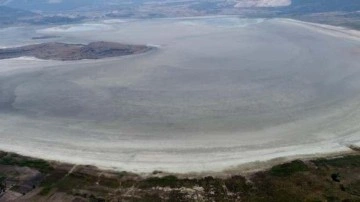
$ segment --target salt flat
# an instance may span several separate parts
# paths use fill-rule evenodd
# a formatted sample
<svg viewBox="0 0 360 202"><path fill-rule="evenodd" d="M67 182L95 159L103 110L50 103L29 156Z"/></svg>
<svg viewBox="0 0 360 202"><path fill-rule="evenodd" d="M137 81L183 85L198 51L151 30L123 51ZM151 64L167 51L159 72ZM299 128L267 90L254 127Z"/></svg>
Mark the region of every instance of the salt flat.
<svg viewBox="0 0 360 202"><path fill-rule="evenodd" d="M150 172L154 170L163 170L173 172L208 171L219 171L248 162L268 160L279 157L346 151L349 144L360 144L360 56L360 42L353 34L348 38L345 31L339 32L314 25L281 19L244 19L233 17L211 17L207 18L196 18L94 22L85 24L54 27L20 27L14 41L9 33L12 29L0 30L7 38L0 45L8 47L28 44L31 34L46 34L60 36L56 41L71 43L84 43L103 40L126 43L157 45L158 50L143 54L110 59L63 62L23 59L0 60L0 149L7 150L44 158L138 172Z"/></svg>

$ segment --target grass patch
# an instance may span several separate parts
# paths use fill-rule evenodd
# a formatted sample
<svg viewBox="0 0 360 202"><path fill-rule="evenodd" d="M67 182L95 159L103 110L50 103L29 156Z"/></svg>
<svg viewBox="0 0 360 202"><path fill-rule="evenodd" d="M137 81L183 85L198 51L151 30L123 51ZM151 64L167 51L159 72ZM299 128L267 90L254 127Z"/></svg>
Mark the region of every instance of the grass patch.
<svg viewBox="0 0 360 202"><path fill-rule="evenodd" d="M118 177L121 178L125 177L125 176L129 175L129 173L125 171L120 171L122 172L117 173Z"/></svg>
<svg viewBox="0 0 360 202"><path fill-rule="evenodd" d="M225 181L225 185L230 192L237 193L241 193L248 192L251 188L252 187L248 184L247 183L245 178L241 176L234 176L230 178L223 180Z"/></svg>
<svg viewBox="0 0 360 202"><path fill-rule="evenodd" d="M74 172L76 173L72 173L61 180L57 183L56 187L61 191L68 192L72 190L72 189L76 189L83 188L83 187L95 185L97 181L97 177L88 175L86 174L80 173Z"/></svg>
<svg viewBox="0 0 360 202"><path fill-rule="evenodd" d="M360 181L355 181L357 182L354 182L348 185L345 189L345 191L352 195L354 195L360 197Z"/></svg>
<svg viewBox="0 0 360 202"><path fill-rule="evenodd" d="M68 172L69 171L61 170L55 170L47 176L41 184L43 188L43 189L40 194L45 195L49 194L52 189L56 188L58 191L70 193L73 189L77 189L82 188L86 186L94 185L95 184L97 179L96 177L80 173L71 173L70 175L66 176Z"/></svg>
<svg viewBox="0 0 360 202"><path fill-rule="evenodd" d="M57 184L67 173L67 171L63 170L55 170L48 174L42 182L40 186L44 187L43 188L39 194L43 196L45 196L49 194L50 192Z"/></svg>
<svg viewBox="0 0 360 202"><path fill-rule="evenodd" d="M178 178L175 176L169 175L171 176L166 176L161 178L157 177L154 177L148 178L140 182L139 187L141 188L145 188L158 187L156 186L163 187L175 187L177 186Z"/></svg>
<svg viewBox="0 0 360 202"><path fill-rule="evenodd" d="M6 180L6 176L4 174L0 173L0 183L2 183Z"/></svg>
<svg viewBox="0 0 360 202"><path fill-rule="evenodd" d="M2 158L7 155L8 155L8 153L0 151L0 158Z"/></svg>
<svg viewBox="0 0 360 202"><path fill-rule="evenodd" d="M342 168L349 167L360 167L360 157L359 155L356 155L352 156L347 156L338 158L330 159L324 159L324 158L312 161L316 166L321 167L331 166L336 167Z"/></svg>
<svg viewBox="0 0 360 202"><path fill-rule="evenodd" d="M102 176L101 176L99 180L99 185L112 188L118 188L120 185L118 180L113 178L109 178Z"/></svg>
<svg viewBox="0 0 360 202"><path fill-rule="evenodd" d="M171 191L169 195L169 199L167 200L171 201L184 202L189 202L190 200L190 199L186 197L186 194L176 190L172 191Z"/></svg>
<svg viewBox="0 0 360 202"><path fill-rule="evenodd" d="M135 186L138 182L134 180L130 179L126 180L121 181L121 187L124 188L129 188Z"/></svg>
<svg viewBox="0 0 360 202"><path fill-rule="evenodd" d="M308 171L309 169L307 165L303 162L299 160L295 160L297 161L292 161L292 162L279 165L272 167L269 172L271 174L269 175L280 177L285 177L293 175L294 173Z"/></svg>
<svg viewBox="0 0 360 202"><path fill-rule="evenodd" d="M50 186L56 183L64 177L67 173L67 171L63 170L54 170L54 171L50 173L50 174L46 176L44 180L42 181L41 186Z"/></svg>
<svg viewBox="0 0 360 202"><path fill-rule="evenodd" d="M39 195L44 196L46 196L50 193L53 188L54 187L50 185L48 186L42 187L44 188L40 191Z"/></svg>
<svg viewBox="0 0 360 202"><path fill-rule="evenodd" d="M211 176L208 176L203 178L198 181L199 186L203 187L204 191L206 192L205 195L209 200L210 201L224 201L225 193L225 189L224 189L226 185L224 183L222 179L215 178Z"/></svg>
<svg viewBox="0 0 360 202"><path fill-rule="evenodd" d="M33 168L43 173L48 173L54 169L52 167L47 161L35 159L22 158L17 155L13 154L12 154L4 156L0 160L0 164L5 165L11 165L16 166Z"/></svg>

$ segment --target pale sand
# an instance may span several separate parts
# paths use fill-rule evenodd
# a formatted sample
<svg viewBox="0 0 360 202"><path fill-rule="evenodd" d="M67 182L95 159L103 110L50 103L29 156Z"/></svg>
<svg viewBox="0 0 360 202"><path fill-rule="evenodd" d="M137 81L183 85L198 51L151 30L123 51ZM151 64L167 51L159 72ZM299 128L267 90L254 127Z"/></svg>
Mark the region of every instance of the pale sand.
<svg viewBox="0 0 360 202"><path fill-rule="evenodd" d="M279 20L285 23L289 23L295 25L301 26L308 29L311 29L318 32L328 35L340 38L347 38L353 40L360 40L360 32L359 30L355 30L344 27L328 25L316 23L314 23L302 21L291 19L281 19Z"/></svg>

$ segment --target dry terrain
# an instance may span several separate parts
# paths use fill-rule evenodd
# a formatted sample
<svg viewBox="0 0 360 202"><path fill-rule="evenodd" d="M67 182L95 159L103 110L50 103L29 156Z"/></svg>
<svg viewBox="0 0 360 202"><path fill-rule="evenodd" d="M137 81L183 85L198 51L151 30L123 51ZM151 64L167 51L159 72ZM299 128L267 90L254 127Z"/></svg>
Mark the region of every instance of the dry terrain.
<svg viewBox="0 0 360 202"><path fill-rule="evenodd" d="M360 155L356 151L349 155L303 161L297 160L274 166L268 170L257 172L244 176L235 174L221 177L193 175L171 175L157 171L145 176L126 172L118 172L102 170L92 166L75 165L41 160L22 156L12 153L0 152L0 180L1 186L0 201L71 201L75 202L86 201L196 201L256 201L273 202L304 201L340 201L347 202L360 200Z"/></svg>

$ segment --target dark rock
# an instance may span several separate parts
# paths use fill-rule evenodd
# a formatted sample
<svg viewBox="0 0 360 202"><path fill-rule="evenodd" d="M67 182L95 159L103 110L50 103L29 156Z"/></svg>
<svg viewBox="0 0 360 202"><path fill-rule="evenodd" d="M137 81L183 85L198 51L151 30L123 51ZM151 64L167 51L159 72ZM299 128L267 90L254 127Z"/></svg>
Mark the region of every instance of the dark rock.
<svg viewBox="0 0 360 202"><path fill-rule="evenodd" d="M331 176L332 180L336 182L340 182L340 177L339 173L333 173L335 174L331 174Z"/></svg>

